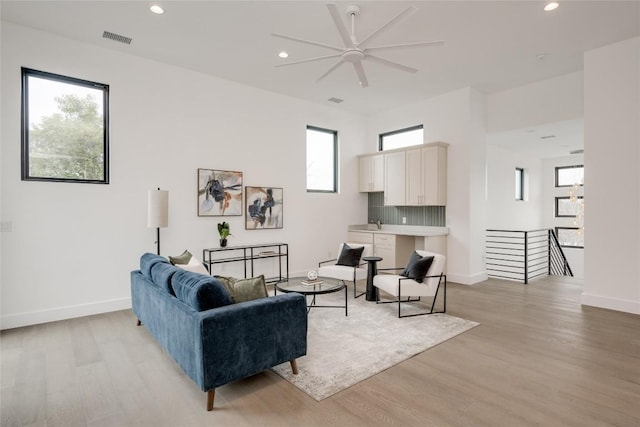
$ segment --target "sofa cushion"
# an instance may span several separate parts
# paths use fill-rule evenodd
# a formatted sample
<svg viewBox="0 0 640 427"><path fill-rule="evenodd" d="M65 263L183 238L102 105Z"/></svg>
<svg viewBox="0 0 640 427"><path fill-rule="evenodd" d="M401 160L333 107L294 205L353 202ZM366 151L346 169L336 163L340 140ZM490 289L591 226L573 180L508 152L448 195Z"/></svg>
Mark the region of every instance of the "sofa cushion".
<svg viewBox="0 0 640 427"><path fill-rule="evenodd" d="M413 279L417 282L422 283L434 259L434 256L427 256L423 257L414 251L405 269L400 275Z"/></svg>
<svg viewBox="0 0 640 427"><path fill-rule="evenodd" d="M151 276L151 269L154 265L158 263L162 263L169 264L167 260L163 257L152 253L146 253L141 256L140 262L140 269L144 277L153 280Z"/></svg>
<svg viewBox="0 0 640 427"><path fill-rule="evenodd" d="M264 275L251 278L241 279L223 276L215 276L223 285L229 293L234 302L237 303L268 297Z"/></svg>
<svg viewBox="0 0 640 427"><path fill-rule="evenodd" d="M342 247L342 249L337 261L336 265L341 265L354 267L358 265L360 261L361 256L364 249L364 246L357 247L353 248L345 243Z"/></svg>
<svg viewBox="0 0 640 427"><path fill-rule="evenodd" d="M175 256L170 256L168 257L171 264L177 265L178 264L188 264L191 258L192 258L192 254L187 250L185 250L182 254Z"/></svg>
<svg viewBox="0 0 640 427"><path fill-rule="evenodd" d="M158 262L151 266L150 274L152 282L159 287L174 296L174 292L171 284L171 280L174 274L177 270L176 266L174 266L167 262Z"/></svg>
<svg viewBox="0 0 640 427"><path fill-rule="evenodd" d="M228 305L234 302L224 287L216 278L184 270L178 269L172 277L172 288L177 298L197 311L202 311Z"/></svg>

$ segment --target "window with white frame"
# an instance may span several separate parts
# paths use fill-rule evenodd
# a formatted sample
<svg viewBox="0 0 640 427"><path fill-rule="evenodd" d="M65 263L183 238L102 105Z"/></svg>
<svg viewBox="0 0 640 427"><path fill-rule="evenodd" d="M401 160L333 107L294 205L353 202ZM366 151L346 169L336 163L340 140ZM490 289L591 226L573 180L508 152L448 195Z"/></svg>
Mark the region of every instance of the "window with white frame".
<svg viewBox="0 0 640 427"><path fill-rule="evenodd" d="M307 126L307 192L324 192L333 193L337 192L337 169L338 161L337 154L338 140L337 131L310 126Z"/></svg>

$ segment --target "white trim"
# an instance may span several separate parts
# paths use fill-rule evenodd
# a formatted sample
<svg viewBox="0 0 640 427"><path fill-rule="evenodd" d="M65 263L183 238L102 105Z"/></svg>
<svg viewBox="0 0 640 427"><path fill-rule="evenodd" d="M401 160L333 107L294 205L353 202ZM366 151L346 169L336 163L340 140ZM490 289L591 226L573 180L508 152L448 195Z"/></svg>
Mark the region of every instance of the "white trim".
<svg viewBox="0 0 640 427"><path fill-rule="evenodd" d="M485 271L471 275L463 275L453 274L447 273L447 281L466 285L471 285L482 282L488 279L487 271Z"/></svg>
<svg viewBox="0 0 640 427"><path fill-rule="evenodd" d="M115 311L123 310L131 308L131 297L79 305L63 307L31 312L5 315L0 318L0 330L8 329L50 322L92 315Z"/></svg>
<svg viewBox="0 0 640 427"><path fill-rule="evenodd" d="M590 306L635 314L640 314L640 301L627 300L623 299L608 297L606 296L582 293L581 300L582 305Z"/></svg>

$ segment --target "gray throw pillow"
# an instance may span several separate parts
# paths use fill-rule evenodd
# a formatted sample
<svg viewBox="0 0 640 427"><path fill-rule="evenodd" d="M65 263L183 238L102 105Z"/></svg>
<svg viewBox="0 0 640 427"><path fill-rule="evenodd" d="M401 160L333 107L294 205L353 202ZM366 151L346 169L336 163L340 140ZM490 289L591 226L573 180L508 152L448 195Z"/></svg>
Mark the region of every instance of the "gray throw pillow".
<svg viewBox="0 0 640 427"><path fill-rule="evenodd" d="M213 276L219 280L229 293L235 303L239 303L256 299L268 297L264 275L261 275L256 277L243 279L221 276Z"/></svg>
<svg viewBox="0 0 640 427"><path fill-rule="evenodd" d="M183 264L188 264L192 256L192 254L187 250L186 250L180 255L174 256L170 256L168 257L170 262L174 265L178 264L185 265Z"/></svg>
<svg viewBox="0 0 640 427"><path fill-rule="evenodd" d="M346 244L343 244L341 253L339 256L336 264L339 265L355 267L360 263L360 259L364 249L364 246L352 248Z"/></svg>
<svg viewBox="0 0 640 427"><path fill-rule="evenodd" d="M418 253L414 251L409 261L407 266L401 275L412 279L417 282L422 283L435 257L431 256L422 257Z"/></svg>

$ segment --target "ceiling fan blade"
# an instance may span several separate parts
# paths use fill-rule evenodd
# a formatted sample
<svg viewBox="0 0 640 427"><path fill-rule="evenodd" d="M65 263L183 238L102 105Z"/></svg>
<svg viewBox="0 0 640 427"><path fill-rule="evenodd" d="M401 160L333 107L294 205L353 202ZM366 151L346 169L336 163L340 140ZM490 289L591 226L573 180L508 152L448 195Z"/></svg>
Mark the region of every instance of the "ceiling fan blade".
<svg viewBox="0 0 640 427"><path fill-rule="evenodd" d="M355 69L359 79L360 84L363 88L368 86L368 81L365 74L363 66L361 62L353 62L353 65Z"/></svg>
<svg viewBox="0 0 640 427"><path fill-rule="evenodd" d="M275 67L281 67L293 65L310 62L327 59L332 58L340 57L342 55L340 54L331 54L333 55L328 55L324 56L305 59L297 61L279 64L275 65Z"/></svg>
<svg viewBox="0 0 640 427"><path fill-rule="evenodd" d="M354 47L354 44L344 23L342 19L335 3L328 3L327 7L335 25L336 26L345 46L350 47Z"/></svg>
<svg viewBox="0 0 640 427"><path fill-rule="evenodd" d="M444 41L430 41L426 42L421 42L409 43L390 45L370 47L363 49L367 52L373 50L378 50L392 48L408 47L417 46L426 46L430 45L432 46L436 46L444 44Z"/></svg>
<svg viewBox="0 0 640 427"><path fill-rule="evenodd" d="M375 56L366 54L365 59L374 61L387 66L400 70L410 73L417 73L418 71L417 69L410 67L394 62Z"/></svg>
<svg viewBox="0 0 640 427"><path fill-rule="evenodd" d="M393 18L376 30L371 33L360 42L359 45L361 47L368 41L379 34L387 29L395 23L404 17L416 11L417 9L415 6L411 5L405 9Z"/></svg>
<svg viewBox="0 0 640 427"><path fill-rule="evenodd" d="M344 49L342 48L318 42L312 41L307 40L293 37L275 33L271 33L272 36L281 38L302 43L313 45L326 48L337 51L343 51Z"/></svg>
<svg viewBox="0 0 640 427"><path fill-rule="evenodd" d="M333 71L343 64L344 64L345 61L341 59L340 61L339 61L331 67L323 74L316 80L316 83L323 79L327 76Z"/></svg>

